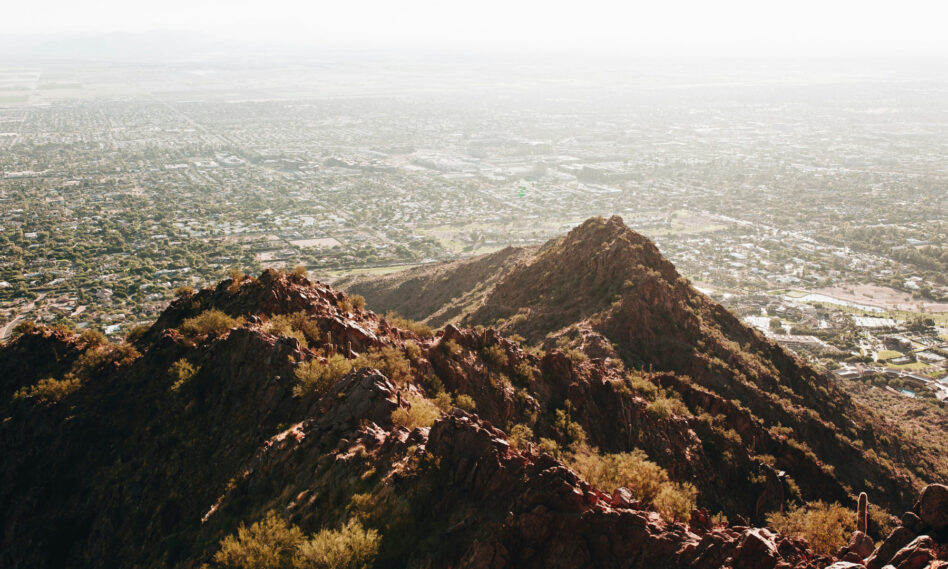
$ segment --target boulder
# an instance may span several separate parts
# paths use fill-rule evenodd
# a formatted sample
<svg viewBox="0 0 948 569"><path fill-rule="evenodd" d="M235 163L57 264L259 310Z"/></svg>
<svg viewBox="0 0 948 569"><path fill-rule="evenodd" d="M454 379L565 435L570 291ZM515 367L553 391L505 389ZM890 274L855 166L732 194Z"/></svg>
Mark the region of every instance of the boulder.
<svg viewBox="0 0 948 569"><path fill-rule="evenodd" d="M888 537L883 542L866 561L866 567L869 569L880 569L891 560L896 553L915 539L916 535L911 531L904 527L900 526L892 531Z"/></svg>
<svg viewBox="0 0 948 569"><path fill-rule="evenodd" d="M905 512L901 519L901 525L918 534L923 533L925 526L920 517L913 512Z"/></svg>
<svg viewBox="0 0 948 569"><path fill-rule="evenodd" d="M773 534L766 529L756 528L747 531L742 538L731 564L732 569L773 569L776 565L779 557Z"/></svg>
<svg viewBox="0 0 948 569"><path fill-rule="evenodd" d="M853 534L847 547L848 551L857 554L860 560L869 557L873 553L875 546L873 541L869 536L862 532L856 530Z"/></svg>
<svg viewBox="0 0 948 569"><path fill-rule="evenodd" d="M925 569L935 557L933 551L934 543L930 536L920 536L896 553L890 561L890 564L898 569Z"/></svg>
<svg viewBox="0 0 948 569"><path fill-rule="evenodd" d="M936 531L942 532L948 529L948 486L937 484L933 484L926 487L920 496L919 500L914 507L914 511L924 523Z"/></svg>

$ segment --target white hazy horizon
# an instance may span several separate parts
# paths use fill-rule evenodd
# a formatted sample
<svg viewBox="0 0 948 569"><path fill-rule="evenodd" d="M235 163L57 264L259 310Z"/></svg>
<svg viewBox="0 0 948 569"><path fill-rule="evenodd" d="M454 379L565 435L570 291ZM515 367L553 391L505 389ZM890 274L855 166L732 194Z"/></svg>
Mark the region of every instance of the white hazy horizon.
<svg viewBox="0 0 948 569"><path fill-rule="evenodd" d="M93 3L70 0L35 0L7 4L0 11L0 34L8 44L16 37L34 35L58 37L83 35L169 31L199 34L211 41L261 43L297 47L445 49L466 51L545 50L599 51L619 54L769 57L948 56L948 3L914 0L900 2L809 0L782 3L745 0L717 1L681 0L623 3L592 0L582 2L489 0L465 3L424 0L331 2L296 0L171 0L143 2L138 0L97 0Z"/></svg>

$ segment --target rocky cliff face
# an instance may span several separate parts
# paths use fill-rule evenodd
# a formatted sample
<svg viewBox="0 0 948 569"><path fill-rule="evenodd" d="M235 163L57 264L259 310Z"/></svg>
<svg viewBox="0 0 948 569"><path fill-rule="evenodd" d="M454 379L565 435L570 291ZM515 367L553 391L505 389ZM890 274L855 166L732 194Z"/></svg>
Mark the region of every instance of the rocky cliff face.
<svg viewBox="0 0 948 569"><path fill-rule="evenodd" d="M906 435L866 409L858 406L829 380L743 323L688 284L649 240L627 228L618 217L590 219L564 237L547 243L535 254L512 266L461 320L468 325L492 326L502 335L520 335L547 348L576 349L605 363L622 362L634 375L647 376L682 399L694 415L705 420L688 427L701 439L703 452L719 474L718 489L701 488L714 507L755 517L757 508L747 506L760 493L776 491L765 487L752 491L739 481L749 470L784 472L808 499L846 500L855 490L866 486L884 491L880 499L887 508L898 511L911 502L922 483L916 472L927 471L930 481L944 481L946 473ZM727 430L738 434L743 448L730 450L716 440ZM654 458L670 469L685 468L675 464L676 452L662 453L655 448ZM618 447L597 440L611 449L625 450L637 440ZM388 277L389 286L399 282L395 277ZM404 276L416 282L422 275ZM382 301L370 294L369 301ZM383 301L377 308L390 308ZM754 458L763 456L768 464Z"/></svg>
<svg viewBox="0 0 948 569"><path fill-rule="evenodd" d="M469 318L479 321L517 313L493 327L448 327L432 335L422 327L398 328L338 290L275 270L178 298L133 346L104 345L92 338L38 327L1 347L0 463L0 567L198 567L213 560L223 538L273 512L310 533L356 518L382 535L374 567L825 567L838 559L815 553L807 543L760 527L765 515L799 499L849 502L865 486L894 513L914 502L913 480L902 472L919 455L911 446L877 441L892 435L797 360L745 328L687 285L644 239L621 234L615 221L596 220L502 275ZM695 511L663 508L626 486L606 488L607 479L579 466L574 456L606 457L641 451L650 461L646 471L697 488ZM903 555L904 559L942 558L940 517L948 512L931 488L902 528L931 539ZM880 551L838 552L861 563L900 561L906 534L885 539ZM239 319L201 329L187 323L211 309ZM548 348L527 348L503 331L535 334ZM539 273L548 274L534 300L521 288ZM552 270L594 274L559 286ZM579 302L567 306L560 286L573 287ZM599 255L577 253L597 240ZM725 513L733 522L712 521L711 511ZM320 372L301 383L297 376L305 370ZM627 268L630 251L641 261Z"/></svg>

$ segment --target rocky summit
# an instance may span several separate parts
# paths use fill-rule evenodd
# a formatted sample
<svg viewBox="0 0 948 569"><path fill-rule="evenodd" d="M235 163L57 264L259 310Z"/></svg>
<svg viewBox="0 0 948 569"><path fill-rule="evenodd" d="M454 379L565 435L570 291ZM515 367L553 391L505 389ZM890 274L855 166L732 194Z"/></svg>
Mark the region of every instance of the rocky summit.
<svg viewBox="0 0 948 569"><path fill-rule="evenodd" d="M755 332L692 287L648 240L615 219L594 218L539 249L517 249L377 280L348 281L346 293L297 273L267 270L257 277L236 276L211 289L181 292L153 325L117 345L94 333L21 324L14 338L0 348L0 509L0 567L313 567L514 568L685 567L710 568L941 567L948 558L948 490L944 473L909 434L856 404L822 375Z"/></svg>

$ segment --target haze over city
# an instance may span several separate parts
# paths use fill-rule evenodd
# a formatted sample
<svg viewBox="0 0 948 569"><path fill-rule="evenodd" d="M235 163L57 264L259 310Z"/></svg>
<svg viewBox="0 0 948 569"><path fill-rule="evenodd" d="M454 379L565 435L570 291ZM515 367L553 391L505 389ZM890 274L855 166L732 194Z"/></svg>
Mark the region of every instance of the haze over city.
<svg viewBox="0 0 948 569"><path fill-rule="evenodd" d="M271 569L544 569L653 568L932 569L948 567L948 40L945 2L528 2L100 1L34 0L0 7L0 457L0 567Z"/></svg>
<svg viewBox="0 0 948 569"><path fill-rule="evenodd" d="M900 3L850 0L829 2L811 0L789 3L769 3L746 0L718 2L685 1L628 3L597 1L579 3L539 1L456 3L424 0L340 2L305 2L301 0L281 0L264 4L245 0L224 2L172 0L160 3L110 0L90 4L56 0L43 0L5 5L0 32L7 50L13 49L20 36L40 35L61 39L65 36L153 32L192 32L204 41L365 50L403 48L452 51L470 54L504 51L605 52L631 56L760 57L943 56L948 55L943 24L948 17L945 3L915 0Z"/></svg>

